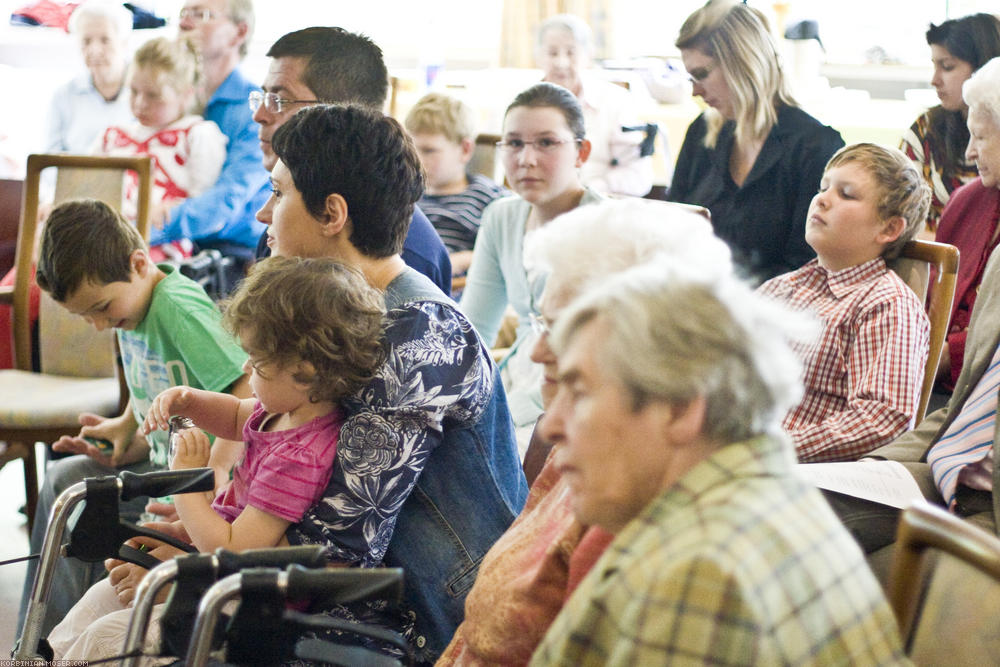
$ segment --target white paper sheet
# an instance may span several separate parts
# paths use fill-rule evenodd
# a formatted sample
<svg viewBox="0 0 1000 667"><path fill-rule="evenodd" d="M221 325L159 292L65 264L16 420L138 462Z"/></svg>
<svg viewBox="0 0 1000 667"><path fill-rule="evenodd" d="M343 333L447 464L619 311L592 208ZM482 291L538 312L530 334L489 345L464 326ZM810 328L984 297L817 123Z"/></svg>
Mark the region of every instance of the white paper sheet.
<svg viewBox="0 0 1000 667"><path fill-rule="evenodd" d="M916 500L922 500L923 496L913 477L902 464L894 461L864 461L862 462L846 462L799 464L796 469L800 476L821 488L869 500L898 508L904 508Z"/></svg>

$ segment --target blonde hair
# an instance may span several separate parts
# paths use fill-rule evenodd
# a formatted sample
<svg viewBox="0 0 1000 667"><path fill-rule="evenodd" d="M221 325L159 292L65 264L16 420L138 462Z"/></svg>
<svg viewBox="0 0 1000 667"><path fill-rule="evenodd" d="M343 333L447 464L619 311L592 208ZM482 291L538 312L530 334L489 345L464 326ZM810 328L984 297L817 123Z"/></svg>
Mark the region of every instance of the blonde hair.
<svg viewBox="0 0 1000 667"><path fill-rule="evenodd" d="M760 11L735 0L710 0L704 6L693 13L685 20L675 44L678 49L696 49L716 60L732 96L736 124L735 137L738 145L745 146L756 140L763 139L777 122L778 108L784 105L797 106L783 72L780 55L766 18ZM704 113L708 126L704 144L710 148L714 147L725 120L715 109L709 109Z"/></svg>
<svg viewBox="0 0 1000 667"><path fill-rule="evenodd" d="M421 98L412 108L407 115L404 124L409 134L439 134L445 136L450 142L459 143L465 139L473 139L475 131L473 113L470 107L458 99L439 93L432 92Z"/></svg>
<svg viewBox="0 0 1000 667"><path fill-rule="evenodd" d="M200 58L194 44L188 39L173 40L163 37L158 37L145 42L133 55L133 69L144 68L156 72L161 81L181 93L197 89L201 82L201 71Z"/></svg>
<svg viewBox="0 0 1000 667"><path fill-rule="evenodd" d="M850 163L855 163L871 176L879 192L876 206L879 217L883 220L898 216L905 220L905 228L898 238L886 245L882 255L885 259L892 259L898 256L902 246L914 237L924 224L928 214L931 198L931 189L916 166L900 150L869 143L858 143L842 147L831 157L824 170L824 174L831 169Z"/></svg>

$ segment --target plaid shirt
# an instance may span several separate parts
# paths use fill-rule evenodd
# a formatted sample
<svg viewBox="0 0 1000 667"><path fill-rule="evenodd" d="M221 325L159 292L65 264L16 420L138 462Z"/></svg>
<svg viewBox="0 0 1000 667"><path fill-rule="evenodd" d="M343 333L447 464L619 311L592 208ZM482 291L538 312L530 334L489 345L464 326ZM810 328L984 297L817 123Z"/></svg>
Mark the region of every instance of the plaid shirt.
<svg viewBox="0 0 1000 667"><path fill-rule="evenodd" d="M822 334L810 344L795 346L804 366L805 393L800 404L788 413L782 425L795 443L800 462L855 460L911 428L918 402L929 345L929 322L918 298L895 273L889 271L881 257L838 272L829 272L813 260L800 269L772 279L761 286L760 292L785 303L795 310L809 310L823 322Z"/></svg>
<svg viewBox="0 0 1000 667"><path fill-rule="evenodd" d="M859 548L815 488L794 476L791 449L785 441L765 437L722 447L658 497L618 535L563 608L533 658L532 665L647 665L670 664L761 665L907 665L893 615Z"/></svg>

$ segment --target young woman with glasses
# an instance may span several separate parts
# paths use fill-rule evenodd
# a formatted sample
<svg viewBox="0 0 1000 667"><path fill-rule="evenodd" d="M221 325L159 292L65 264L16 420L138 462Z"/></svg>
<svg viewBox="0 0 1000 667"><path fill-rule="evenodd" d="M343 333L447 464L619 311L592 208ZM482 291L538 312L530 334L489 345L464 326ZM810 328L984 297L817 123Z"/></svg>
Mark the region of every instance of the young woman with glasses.
<svg viewBox="0 0 1000 667"><path fill-rule="evenodd" d="M493 344L508 304L516 312L518 319L517 334L509 354L502 362L502 375L516 427L526 427L526 437L541 411L539 368L530 362L531 315L537 312L537 298L541 285L533 284L523 260L524 237L558 216L581 205L598 201L603 197L581 183L579 170L590 154L591 144L585 137L583 113L575 96L565 88L551 83L539 83L519 94L507 109L504 118L502 139L498 144L508 185L517 194L497 201L485 209L460 307L486 341Z"/></svg>

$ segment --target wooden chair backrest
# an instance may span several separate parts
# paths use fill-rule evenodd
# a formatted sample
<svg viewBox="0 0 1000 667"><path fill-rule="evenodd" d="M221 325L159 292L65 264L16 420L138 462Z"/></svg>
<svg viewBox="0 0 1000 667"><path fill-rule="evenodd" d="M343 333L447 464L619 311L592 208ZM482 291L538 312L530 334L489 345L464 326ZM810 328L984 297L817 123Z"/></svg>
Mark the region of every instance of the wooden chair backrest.
<svg viewBox="0 0 1000 667"><path fill-rule="evenodd" d="M947 332L955 291L960 252L953 245L921 240L913 240L905 244L899 257L891 263L891 267L927 306L927 312L930 323L930 343L915 424L923 419L935 381L938 366Z"/></svg>
<svg viewBox="0 0 1000 667"><path fill-rule="evenodd" d="M472 158L469 163L468 168L470 172L481 174L499 183L504 183L504 174L498 158L497 142L501 141L501 136L496 134L478 134L475 140L475 145Z"/></svg>
<svg viewBox="0 0 1000 667"><path fill-rule="evenodd" d="M903 511L898 530L887 592L899 625L907 653L917 665L974 665L995 664L1000 651L1000 538L930 503L917 503Z"/></svg>

